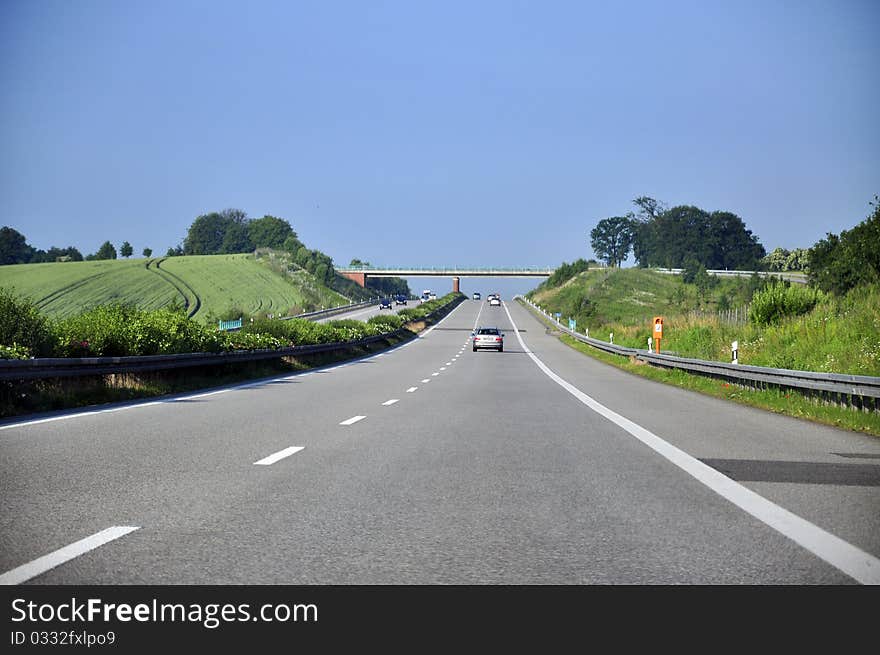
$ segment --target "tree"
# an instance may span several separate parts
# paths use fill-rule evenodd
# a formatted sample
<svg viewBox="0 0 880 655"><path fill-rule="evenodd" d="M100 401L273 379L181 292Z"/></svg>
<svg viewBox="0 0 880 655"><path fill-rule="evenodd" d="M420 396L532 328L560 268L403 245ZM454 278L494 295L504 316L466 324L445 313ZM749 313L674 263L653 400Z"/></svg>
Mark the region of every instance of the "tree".
<svg viewBox="0 0 880 655"><path fill-rule="evenodd" d="M287 221L277 217L265 214L262 218L253 220L248 223L248 235L253 248L258 248L265 247L278 249L283 248L286 242L290 237L297 238L297 236L290 225Z"/></svg>
<svg viewBox="0 0 880 655"><path fill-rule="evenodd" d="M124 241L120 248L120 254L126 258L130 257L133 253L133 248L128 241Z"/></svg>
<svg viewBox="0 0 880 655"><path fill-rule="evenodd" d="M192 224L189 229L183 245L184 251L187 255L196 255L215 254L219 253L227 230L232 221L216 212L198 216Z"/></svg>
<svg viewBox="0 0 880 655"><path fill-rule="evenodd" d="M152 249L147 247L143 249L142 254L145 257L151 257L152 253Z"/></svg>
<svg viewBox="0 0 880 655"><path fill-rule="evenodd" d="M254 247L249 237L247 224L238 222L231 222L226 229L218 254L227 254L248 252L252 251Z"/></svg>
<svg viewBox="0 0 880 655"><path fill-rule="evenodd" d="M591 245L596 255L610 266L617 266L625 259L632 245L633 237L633 223L628 217L618 217L602 219L590 233Z"/></svg>
<svg viewBox="0 0 880 655"><path fill-rule="evenodd" d="M843 230L839 236L828 232L826 238L816 243L810 251L809 280L822 290L841 295L860 285L880 282L880 202L880 197L875 196L873 214L849 231Z"/></svg>
<svg viewBox="0 0 880 655"><path fill-rule="evenodd" d="M16 230L7 226L5 226L0 229L0 265L13 264L28 263L31 259L34 253L34 249L26 243L26 237Z"/></svg>
<svg viewBox="0 0 880 655"><path fill-rule="evenodd" d="M110 241L105 241L100 247L95 254L95 259L102 260L117 259L117 252L115 248Z"/></svg>
<svg viewBox="0 0 880 655"><path fill-rule="evenodd" d="M767 254L764 248L758 241L757 236L747 229L743 220L738 216L730 212L717 211L710 213L708 229L709 240L713 247L705 266L710 269L726 269L755 270L759 266L761 259Z"/></svg>

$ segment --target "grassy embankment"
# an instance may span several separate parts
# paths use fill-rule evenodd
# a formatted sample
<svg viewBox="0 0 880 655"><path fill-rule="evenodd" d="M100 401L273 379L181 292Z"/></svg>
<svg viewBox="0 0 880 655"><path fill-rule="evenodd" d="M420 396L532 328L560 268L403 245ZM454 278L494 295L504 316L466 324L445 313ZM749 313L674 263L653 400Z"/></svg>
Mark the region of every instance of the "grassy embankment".
<svg viewBox="0 0 880 655"><path fill-rule="evenodd" d="M347 303L344 297L316 282L312 275L292 265L281 255L265 253L258 256L244 254L14 265L0 267L0 286L14 288L16 292L31 299L43 313L53 318L73 316L93 307L114 303L131 304L141 309L152 310L176 304L182 307L196 320L209 322L232 313L289 315Z"/></svg>
<svg viewBox="0 0 880 655"><path fill-rule="evenodd" d="M555 289L539 288L529 294L532 300L551 312L561 311L563 320L576 316L579 333L588 327L591 336L605 340L613 331L615 344L646 349L653 316L664 316L663 350L687 357L730 362L730 342L739 341L739 363L782 368L880 376L880 289L869 287L854 290L844 298L823 297L810 313L784 319L773 325L763 326L727 319L727 307L737 307L736 315L743 315L757 280L719 280L716 286L702 293L693 285L685 284L678 278L636 268L615 271L583 273ZM643 376L777 412L851 429L880 435L880 414L818 404L794 391L750 391L722 381L655 368L602 353L567 337L562 338L569 345L601 360ZM724 308L723 316L718 316L719 306Z"/></svg>

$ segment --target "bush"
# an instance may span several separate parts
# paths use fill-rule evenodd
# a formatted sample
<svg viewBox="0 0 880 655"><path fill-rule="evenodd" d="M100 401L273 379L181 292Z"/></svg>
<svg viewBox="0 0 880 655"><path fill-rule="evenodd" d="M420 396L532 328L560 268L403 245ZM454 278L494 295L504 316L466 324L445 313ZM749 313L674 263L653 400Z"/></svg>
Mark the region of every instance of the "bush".
<svg viewBox="0 0 880 655"><path fill-rule="evenodd" d="M186 317L184 313L167 309L146 311L119 304L100 306L76 316L62 320L56 326L59 355L76 357L91 356L125 356L184 353L191 352L216 352L222 347L217 333Z"/></svg>
<svg viewBox="0 0 880 655"><path fill-rule="evenodd" d="M49 356L53 353L56 342L52 324L31 301L26 298L16 295L12 289L0 287L0 344L12 348L18 353L25 352L27 357Z"/></svg>
<svg viewBox="0 0 880 655"><path fill-rule="evenodd" d="M777 282L769 285L754 294L749 312L749 318L752 323L765 326L777 323L786 317L802 315L812 310L815 305L825 296L822 292L816 289L794 286L787 282Z"/></svg>
<svg viewBox="0 0 880 655"><path fill-rule="evenodd" d="M393 314L379 314L368 319L367 323L379 326L383 332L390 332L398 329L403 326L404 320L399 315Z"/></svg>

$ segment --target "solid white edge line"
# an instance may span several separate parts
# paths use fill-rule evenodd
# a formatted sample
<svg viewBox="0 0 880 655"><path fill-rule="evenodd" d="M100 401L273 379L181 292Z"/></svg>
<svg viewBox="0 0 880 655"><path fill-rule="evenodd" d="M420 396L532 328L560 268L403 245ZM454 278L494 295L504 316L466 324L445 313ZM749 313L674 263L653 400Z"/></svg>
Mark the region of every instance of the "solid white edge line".
<svg viewBox="0 0 880 655"><path fill-rule="evenodd" d="M134 526L113 526L18 567L0 575L0 585L14 585L19 584L59 566L75 558L141 528Z"/></svg>
<svg viewBox="0 0 880 655"><path fill-rule="evenodd" d="M529 350L522 338L508 309L504 307L523 350L546 375L591 409L611 421L712 490L738 507L862 584L880 585L880 560L872 555L777 505L667 442L643 427L607 408L557 375Z"/></svg>
<svg viewBox="0 0 880 655"><path fill-rule="evenodd" d="M400 401L398 400L400 399L391 399L382 403L383 406L390 406Z"/></svg>
<svg viewBox="0 0 880 655"><path fill-rule="evenodd" d="M358 415L341 422L340 421L340 425L348 426L366 418L366 416Z"/></svg>
<svg viewBox="0 0 880 655"><path fill-rule="evenodd" d="M296 453L304 449L304 447L292 446L277 452L253 463L255 465L262 465L266 466L274 464L278 461Z"/></svg>

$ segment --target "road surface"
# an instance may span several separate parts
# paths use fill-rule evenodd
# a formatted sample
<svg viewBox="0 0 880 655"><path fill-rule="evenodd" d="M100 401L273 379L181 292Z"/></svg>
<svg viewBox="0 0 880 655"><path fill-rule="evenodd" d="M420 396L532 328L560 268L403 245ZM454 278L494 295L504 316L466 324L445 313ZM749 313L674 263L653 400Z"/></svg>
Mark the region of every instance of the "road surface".
<svg viewBox="0 0 880 655"><path fill-rule="evenodd" d="M4 499L0 521L0 581L7 584L821 584L877 583L880 551L880 440L744 407L632 376L566 348L521 306L508 300L501 309L468 299L422 337L380 355L303 374L172 398L0 424L0 487ZM506 332L505 352L472 351L467 343L473 327L496 324Z"/></svg>

